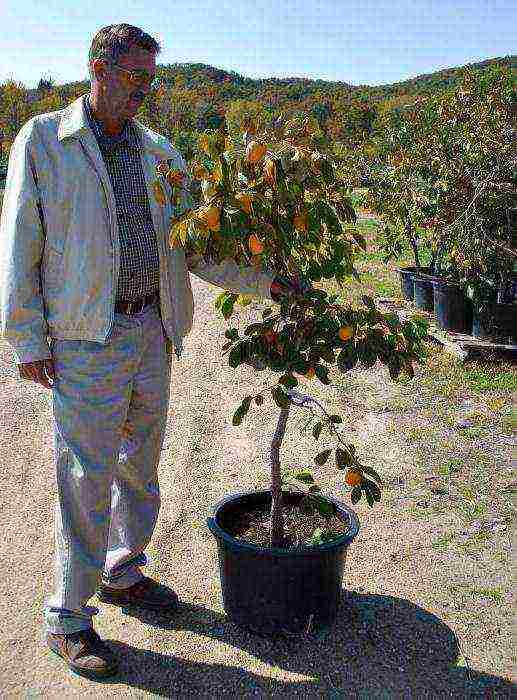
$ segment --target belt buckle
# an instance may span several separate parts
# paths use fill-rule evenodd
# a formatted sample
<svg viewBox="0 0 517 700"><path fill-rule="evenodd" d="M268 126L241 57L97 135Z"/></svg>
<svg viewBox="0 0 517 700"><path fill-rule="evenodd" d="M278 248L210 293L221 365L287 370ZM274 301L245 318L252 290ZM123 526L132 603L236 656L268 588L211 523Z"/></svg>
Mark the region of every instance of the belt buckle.
<svg viewBox="0 0 517 700"><path fill-rule="evenodd" d="M143 310L143 303L145 303L145 299L144 301L140 300L139 302L133 301L129 303L128 313L130 314L139 313ZM141 307L137 310L138 305L139 306Z"/></svg>

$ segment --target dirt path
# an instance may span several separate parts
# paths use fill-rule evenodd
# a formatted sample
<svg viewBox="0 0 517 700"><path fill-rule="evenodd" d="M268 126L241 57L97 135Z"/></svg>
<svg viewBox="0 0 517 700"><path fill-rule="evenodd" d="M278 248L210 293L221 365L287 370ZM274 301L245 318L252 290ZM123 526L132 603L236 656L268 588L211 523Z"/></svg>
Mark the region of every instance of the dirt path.
<svg viewBox="0 0 517 700"><path fill-rule="evenodd" d="M502 683L512 666L510 578L508 572L508 528L494 527L489 546L470 554L437 544L452 527L457 537L463 532L451 509L434 508L432 517L419 517L423 502L441 497L430 494L421 477L430 463L404 433L410 425L428 426L433 403L425 397L410 411L402 403L416 399L410 385L399 387L385 381L384 370L355 374L330 391L330 403L350 417L350 437L364 438L364 451L371 463L388 478L384 504L372 512L360 503L361 530L347 561L344 586L351 591L335 628L312 639L272 641L251 636L227 622L221 605L215 543L204 524L212 503L229 492L267 485L264 466L274 421L257 412L238 429L231 426L229 418L241 397L262 387L267 377L242 368L237 375L220 361L221 333L212 305L214 288L193 279L197 308L196 327L188 340L182 360L173 364L169 424L160 470L163 508L150 552L153 561L147 572L178 590L184 604L176 617L166 620L150 615L127 615L103 605L95 621L99 633L110 640L122 659L122 675L110 684L94 684L65 672L62 661L47 653L41 642L41 605L52 569L52 505L54 494L49 393L42 389L17 380L6 345L0 345L0 465L4 529L0 549L4 574L1 581L0 689L4 697L99 697L110 696L187 698L252 697L376 698L511 697L510 685ZM299 464L313 457L313 443L292 430L285 448L289 463ZM490 438L491 459L510 467L510 445ZM329 470L328 493L343 494L338 477ZM448 498L454 498L454 484L449 483ZM493 592L474 595L472 589ZM315 396L323 394L314 383Z"/></svg>

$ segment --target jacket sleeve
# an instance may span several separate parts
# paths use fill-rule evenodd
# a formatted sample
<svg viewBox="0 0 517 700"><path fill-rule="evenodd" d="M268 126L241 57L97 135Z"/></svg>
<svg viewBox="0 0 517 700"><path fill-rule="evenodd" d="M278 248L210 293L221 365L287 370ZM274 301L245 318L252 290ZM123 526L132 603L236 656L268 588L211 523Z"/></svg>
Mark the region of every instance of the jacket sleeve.
<svg viewBox="0 0 517 700"><path fill-rule="evenodd" d="M48 328L45 317L41 286L40 267L45 238L34 161L31 147L34 136L34 123L32 119L23 126L11 147L0 223L0 336L5 338L13 350L18 364L51 358L51 354L47 339Z"/></svg>
<svg viewBox="0 0 517 700"><path fill-rule="evenodd" d="M271 300L272 298L270 290L274 275L246 266L239 267L234 261L225 260L219 264L208 263L201 261L188 262L189 271L204 280L236 294L243 294Z"/></svg>
<svg viewBox="0 0 517 700"><path fill-rule="evenodd" d="M189 271L205 281L237 294L243 294L271 300L270 288L274 278L273 274L247 266L240 267L232 261L226 260L218 264L205 263L200 256L189 261L188 266ZM186 181L186 190L182 194L182 209L192 208L196 205L189 191L189 179L186 164L182 155L178 153L181 169L187 174Z"/></svg>

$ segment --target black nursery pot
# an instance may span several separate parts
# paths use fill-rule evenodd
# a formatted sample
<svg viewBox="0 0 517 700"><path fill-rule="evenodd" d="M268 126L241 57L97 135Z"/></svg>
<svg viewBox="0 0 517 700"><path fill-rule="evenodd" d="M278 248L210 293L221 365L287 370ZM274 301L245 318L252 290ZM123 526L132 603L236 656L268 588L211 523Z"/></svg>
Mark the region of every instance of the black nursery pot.
<svg viewBox="0 0 517 700"><path fill-rule="evenodd" d="M414 300L414 275L418 270L416 266L409 266L407 267L397 268L399 273L402 295L404 299L410 300ZM429 271L429 267L421 268L421 272L425 273Z"/></svg>
<svg viewBox="0 0 517 700"><path fill-rule="evenodd" d="M517 345L517 304L500 304L494 302L481 305L477 303L474 307L472 330L472 334L479 339L486 339L497 343L513 345Z"/></svg>
<svg viewBox="0 0 517 700"><path fill-rule="evenodd" d="M418 272L413 274L414 286L414 300L416 307L422 310L430 312L434 312L434 300L433 281L439 279L438 277L427 274L423 272L419 273Z"/></svg>
<svg viewBox="0 0 517 700"><path fill-rule="evenodd" d="M468 334L470 334L472 329L472 303L461 288L444 280L436 280L433 282L434 292L434 308L438 326L443 329Z"/></svg>
<svg viewBox="0 0 517 700"><path fill-rule="evenodd" d="M324 497L336 507L338 516L348 524L348 532L329 543L295 550L260 547L233 537L224 529L235 507L249 504L250 510L259 505L271 506L271 491L262 491L236 494L222 499L213 508L213 514L206 522L217 541L221 584L224 607L227 614L236 624L261 634L280 635L284 633L296 633L328 627L335 621L342 597L342 579L348 547L358 533L359 521L354 511L333 498ZM295 503L302 497L298 493L284 493L284 500L288 503Z"/></svg>

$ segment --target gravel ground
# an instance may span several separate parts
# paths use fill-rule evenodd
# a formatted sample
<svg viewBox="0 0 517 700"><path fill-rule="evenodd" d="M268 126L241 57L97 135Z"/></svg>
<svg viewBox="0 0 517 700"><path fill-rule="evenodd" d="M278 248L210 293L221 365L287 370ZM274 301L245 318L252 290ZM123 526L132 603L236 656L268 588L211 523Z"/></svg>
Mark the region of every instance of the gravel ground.
<svg viewBox="0 0 517 700"><path fill-rule="evenodd" d="M392 498L375 510L357 505L362 528L348 555L344 583L348 593L335 628L310 638L273 640L253 636L227 622L221 603L215 542L204 524L212 504L227 493L267 486L265 463L275 420L256 410L240 427L231 427L230 416L243 395L261 390L266 381L265 373L255 375L244 367L235 373L221 362L219 351L222 344L220 325L212 306L215 288L193 278L197 309L195 328L187 340L183 360L174 361L168 429L160 468L162 509L150 552L153 561L146 572L177 590L184 604L172 619L120 611L100 604L95 626L121 657L122 674L110 683L92 683L67 672L62 661L47 652L41 640L41 603L46 594L53 565L52 512L55 487L51 448L50 395L43 388L17 380L8 348L0 343L0 464L4 531L0 549L4 576L1 581L0 689L4 697L145 697L202 698L237 697L385 698L510 697L517 691L509 682L512 665L511 600L487 607L484 618L460 617L465 604L448 589L475 582L510 585L506 568L489 560L457 555L428 546L440 530L437 520L416 520L403 513ZM395 482L412 467L412 456L405 443L390 432L381 405L395 391L384 375L372 373L378 403L373 410L355 401L346 385L328 390L328 404L356 419L350 433L362 439L373 464ZM314 455L312 439L304 440L294 428L288 435L284 449L287 463L302 464ZM327 480L328 493L343 494L335 474ZM314 396L324 396L314 382ZM508 447L501 458L510 459Z"/></svg>

